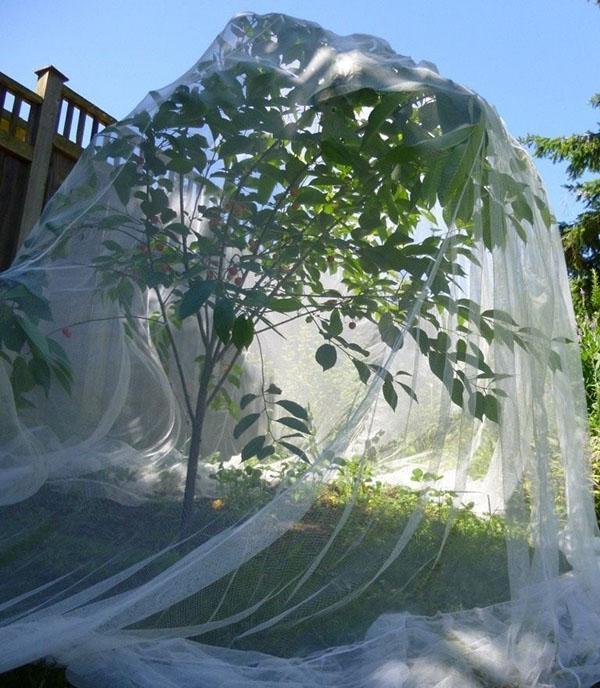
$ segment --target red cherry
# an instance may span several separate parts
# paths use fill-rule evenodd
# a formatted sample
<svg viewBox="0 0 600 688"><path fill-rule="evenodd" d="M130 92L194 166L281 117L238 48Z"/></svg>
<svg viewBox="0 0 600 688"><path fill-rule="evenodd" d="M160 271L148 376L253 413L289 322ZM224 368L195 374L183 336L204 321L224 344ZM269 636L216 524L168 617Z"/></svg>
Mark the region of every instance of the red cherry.
<svg viewBox="0 0 600 688"><path fill-rule="evenodd" d="M240 286L242 284L243 280L241 277L237 277L234 281L237 286Z"/></svg>
<svg viewBox="0 0 600 688"><path fill-rule="evenodd" d="M207 278L210 279L214 279L215 277L215 273L212 271L208 271L207 274Z"/></svg>
<svg viewBox="0 0 600 688"><path fill-rule="evenodd" d="M248 208L247 204L243 202L238 202L233 206L232 213L235 217L241 217L247 212Z"/></svg>
<svg viewBox="0 0 600 688"><path fill-rule="evenodd" d="M236 275L238 272L238 268L235 266L230 266L229 268L228 266L227 272L228 276L232 277Z"/></svg>
<svg viewBox="0 0 600 688"><path fill-rule="evenodd" d="M350 329L355 329L356 327L356 323L353 321L351 321L348 326L349 326Z"/></svg>
<svg viewBox="0 0 600 688"><path fill-rule="evenodd" d="M72 332L70 328L68 327L64 327L61 331L64 337L69 338L72 336Z"/></svg>

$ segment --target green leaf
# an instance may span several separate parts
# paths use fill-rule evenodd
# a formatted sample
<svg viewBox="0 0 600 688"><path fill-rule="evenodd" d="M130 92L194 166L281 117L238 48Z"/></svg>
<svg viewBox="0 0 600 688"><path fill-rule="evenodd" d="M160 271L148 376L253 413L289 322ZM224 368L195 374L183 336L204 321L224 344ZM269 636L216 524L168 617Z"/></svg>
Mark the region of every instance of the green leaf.
<svg viewBox="0 0 600 688"><path fill-rule="evenodd" d="M37 349L43 358L50 359L51 355L48 344L48 340L41 334L36 326L27 318L19 318L18 322L25 334L33 351Z"/></svg>
<svg viewBox="0 0 600 688"><path fill-rule="evenodd" d="M275 403L283 408L293 415L299 418L303 419L308 420L308 413L302 406L295 402L290 400L281 400Z"/></svg>
<svg viewBox="0 0 600 688"><path fill-rule="evenodd" d="M546 203L543 198L541 198L536 195L534 198L536 204L541 214L543 221L548 228L550 227L554 220Z"/></svg>
<svg viewBox="0 0 600 688"><path fill-rule="evenodd" d="M272 383L271 383L267 389L265 391L266 394L272 394L277 395L282 393L282 390L276 385Z"/></svg>
<svg viewBox="0 0 600 688"><path fill-rule="evenodd" d="M391 377L386 377L383 386L383 395L385 400L392 409L395 410L398 402L398 397L396 392L394 388L393 381Z"/></svg>
<svg viewBox="0 0 600 688"><path fill-rule="evenodd" d="M432 349L430 350L428 355L430 368L435 375L441 380L443 381L445 376L446 368L447 356L444 354L439 352Z"/></svg>
<svg viewBox="0 0 600 688"><path fill-rule="evenodd" d="M266 437L265 435L261 435L254 438L247 443L243 448L241 454L241 460L245 461L251 458L259 453L263 447Z"/></svg>
<svg viewBox="0 0 600 688"><path fill-rule="evenodd" d="M295 202L310 205L318 205L326 202L326 198L323 193L314 187L307 186L300 188L298 195L294 198Z"/></svg>
<svg viewBox="0 0 600 688"><path fill-rule="evenodd" d="M179 235L187 236L190 232L190 228L185 224L178 222L172 222L165 227L165 232L173 232Z"/></svg>
<svg viewBox="0 0 600 688"><path fill-rule="evenodd" d="M474 201L474 195L465 189L473 185L472 176L473 167L477 156L480 152L481 145L484 134L483 124L471 125L469 138L465 143L454 148L443 167L438 189L438 195L444 207L444 217L447 223L453 221L460 211L462 219L469 220L472 214L473 206L468 207L467 199ZM446 136L451 136L461 130L460 128ZM463 201L458 208L461 197Z"/></svg>
<svg viewBox="0 0 600 688"><path fill-rule="evenodd" d="M279 439L279 443L291 452L301 458L305 463L310 463L308 458L304 451L292 444Z"/></svg>
<svg viewBox="0 0 600 688"><path fill-rule="evenodd" d="M220 255L221 249L219 245L214 241L204 236L198 236L195 241L192 245L194 252L206 256L211 256Z"/></svg>
<svg viewBox="0 0 600 688"><path fill-rule="evenodd" d="M412 335L420 350L424 355L427 355L430 349L430 341L429 337L425 331L421 328L417 327L412 327L410 330L410 334Z"/></svg>
<svg viewBox="0 0 600 688"><path fill-rule="evenodd" d="M171 208L167 208L162 211L160 215L161 217L161 221L165 224L177 217L177 213L172 209Z"/></svg>
<svg viewBox="0 0 600 688"><path fill-rule="evenodd" d="M562 361L561 357L558 352L554 351L550 351L548 360L550 369L554 372L562 370Z"/></svg>
<svg viewBox="0 0 600 688"><path fill-rule="evenodd" d="M343 326L340 314L338 310L334 309L331 313L329 323L327 329L327 334L331 337L335 337L341 334L343 330Z"/></svg>
<svg viewBox="0 0 600 688"><path fill-rule="evenodd" d="M401 382L398 383L408 395L413 400L418 403L418 398L415 392L411 386L405 383Z"/></svg>
<svg viewBox="0 0 600 688"><path fill-rule="evenodd" d="M417 469L414 469L411 475L411 481L419 482L423 480L425 474L423 470L419 468L415 468Z"/></svg>
<svg viewBox="0 0 600 688"><path fill-rule="evenodd" d="M33 372L22 357L16 357L13 362L11 374L11 383L16 394L20 395L29 391L37 384Z"/></svg>
<svg viewBox="0 0 600 688"><path fill-rule="evenodd" d="M200 281L192 284L189 289L184 295L179 304L178 313L178 317L182 320L196 313L205 303L214 291L215 285L215 281Z"/></svg>
<svg viewBox="0 0 600 688"><path fill-rule="evenodd" d="M381 102L375 106L369 115L362 142L362 147L366 146L379 132L383 123L393 112L397 107L400 101L405 98L404 93L396 93L392 94L386 94L381 98Z"/></svg>
<svg viewBox="0 0 600 688"><path fill-rule="evenodd" d="M258 398L258 395L250 393L243 395L240 400L240 408L243 409L249 404L257 398Z"/></svg>
<svg viewBox="0 0 600 688"><path fill-rule="evenodd" d="M51 372L49 367L45 360L35 356L29 363L29 368L33 377L38 385L40 385L48 395L51 379Z"/></svg>
<svg viewBox="0 0 600 688"><path fill-rule="evenodd" d="M280 423L286 426L298 431L306 434L310 434L311 432L307 425L297 418L287 416L282 418L276 419L276 422Z"/></svg>
<svg viewBox="0 0 600 688"><path fill-rule="evenodd" d="M167 169L176 173L184 175L190 173L194 168L194 161L184 156L175 154L169 160L167 164ZM174 151L169 151L172 153Z"/></svg>
<svg viewBox="0 0 600 688"><path fill-rule="evenodd" d="M52 355L53 359L56 364L62 365L67 368L69 367L69 360L65 351L55 340L51 339L47 339L49 349Z"/></svg>
<svg viewBox="0 0 600 688"><path fill-rule="evenodd" d="M439 153L450 149L466 141L471 135L476 125L464 124L447 133L418 142L412 146L413 148L430 153Z"/></svg>
<svg viewBox="0 0 600 688"><path fill-rule="evenodd" d="M481 318L487 318L496 320L508 323L514 326L517 326L517 324L513 318L506 312L502 310L496 309L489 309L481 313Z"/></svg>
<svg viewBox="0 0 600 688"><path fill-rule="evenodd" d="M253 413L243 417L234 427L233 434L234 438L237 439L254 423L255 423L261 415L258 413Z"/></svg>
<svg viewBox="0 0 600 688"><path fill-rule="evenodd" d="M359 218L359 225L363 232L359 235L364 236L374 229L382 226L381 213L381 206L377 203L373 204L368 204Z"/></svg>
<svg viewBox="0 0 600 688"><path fill-rule="evenodd" d="M267 306L273 311L281 313L293 312L298 310L303 306L299 298L291 297L289 298L283 298L279 299L273 298L268 299Z"/></svg>
<svg viewBox="0 0 600 688"><path fill-rule="evenodd" d="M388 313L384 313L379 320L378 327L380 335L384 343L393 349L397 347L401 344L401 332L394 324L393 317Z"/></svg>
<svg viewBox="0 0 600 688"><path fill-rule="evenodd" d="M483 413L493 422L498 423L499 419L499 404L498 399L493 395L489 394L485 395L483 403Z"/></svg>
<svg viewBox="0 0 600 688"><path fill-rule="evenodd" d="M139 181L139 177L135 163L129 162L117 169L115 174L113 177L113 186L122 204L127 205L131 196L133 189ZM124 155L119 157L125 157Z"/></svg>
<svg viewBox="0 0 600 688"><path fill-rule="evenodd" d="M272 194L277 181L277 177L270 174L262 173L257 183L257 199L259 203L264 204L268 202Z"/></svg>
<svg viewBox="0 0 600 688"><path fill-rule="evenodd" d="M10 312L8 322L3 322L0 331L0 341L4 346L7 349L16 353L20 351L26 341L25 331L20 327L19 318Z"/></svg>
<svg viewBox="0 0 600 688"><path fill-rule="evenodd" d="M515 214L518 220L525 220L532 224L533 224L533 212L530 206L523 196L519 196L514 200L512 202L512 207Z"/></svg>
<svg viewBox="0 0 600 688"><path fill-rule="evenodd" d="M347 145L330 140L321 140L321 152L323 157L327 162L340 165L349 166L361 171L364 171L366 164L359 155L353 153Z"/></svg>
<svg viewBox="0 0 600 688"><path fill-rule="evenodd" d="M245 153L256 154L257 141L241 134L236 134L226 139L219 148L219 154L223 157Z"/></svg>
<svg viewBox="0 0 600 688"><path fill-rule="evenodd" d="M452 402L461 407L463 406L463 400L464 386L462 382L458 379L454 379L452 384L451 395Z"/></svg>
<svg viewBox="0 0 600 688"><path fill-rule="evenodd" d="M244 348L248 348L252 343L254 335L254 324L252 320L243 315L236 318L234 322L231 335L232 341L236 348L241 351Z"/></svg>
<svg viewBox="0 0 600 688"><path fill-rule="evenodd" d="M359 249L364 269L369 273L376 274L385 271L403 271L414 272L415 259L406 257L403 253L393 246L383 245L374 246L368 245L362 245Z"/></svg>
<svg viewBox="0 0 600 688"><path fill-rule="evenodd" d="M484 404L485 398L484 394L477 390L474 395L472 394L469 398L469 410L473 416L481 420L483 419L484 413Z"/></svg>
<svg viewBox="0 0 600 688"><path fill-rule="evenodd" d="M361 381L366 384L369 379L371 374L368 365L358 359L354 358L353 357L352 361L354 365L357 370Z"/></svg>
<svg viewBox="0 0 600 688"><path fill-rule="evenodd" d="M51 321L52 317L50 308L46 299L35 294L22 285L19 285L12 289L8 290L5 296L7 300L12 300L17 304L19 309L31 319L36 321L40 319Z"/></svg>
<svg viewBox="0 0 600 688"><path fill-rule="evenodd" d="M268 446L264 446L261 450L257 452L257 457L260 461L271 455L275 452L275 449L273 445L266 445Z"/></svg>
<svg viewBox="0 0 600 688"><path fill-rule="evenodd" d="M234 308L233 302L226 298L222 298L217 300L214 307L213 318L214 330L221 341L225 344L229 342L235 319Z"/></svg>
<svg viewBox="0 0 600 688"><path fill-rule="evenodd" d="M112 240L105 240L103 243L104 246L111 251L117 253L122 253L123 249L120 244Z"/></svg>
<svg viewBox="0 0 600 688"><path fill-rule="evenodd" d="M349 342L341 337L337 337L338 341L346 348L353 351L357 352L366 357L370 356L369 355L369 351L365 349L359 345L354 342Z"/></svg>
<svg viewBox="0 0 600 688"><path fill-rule="evenodd" d="M317 350L315 354L316 361L321 365L324 371L325 371L331 368L335 365L337 358L337 353L335 347L330 344L322 344Z"/></svg>

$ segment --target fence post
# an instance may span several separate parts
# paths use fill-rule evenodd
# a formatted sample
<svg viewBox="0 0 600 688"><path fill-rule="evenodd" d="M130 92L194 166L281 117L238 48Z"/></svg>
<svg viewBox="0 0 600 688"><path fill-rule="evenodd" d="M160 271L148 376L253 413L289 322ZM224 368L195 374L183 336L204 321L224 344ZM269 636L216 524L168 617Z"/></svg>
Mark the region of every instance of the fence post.
<svg viewBox="0 0 600 688"><path fill-rule="evenodd" d="M47 179L53 150L53 143L62 97L63 84L68 81L67 77L51 65L35 71L38 78L35 92L43 98L38 117L34 143L33 155L30 168L22 218L19 231L18 246L22 243L33 226L40 216L44 205Z"/></svg>

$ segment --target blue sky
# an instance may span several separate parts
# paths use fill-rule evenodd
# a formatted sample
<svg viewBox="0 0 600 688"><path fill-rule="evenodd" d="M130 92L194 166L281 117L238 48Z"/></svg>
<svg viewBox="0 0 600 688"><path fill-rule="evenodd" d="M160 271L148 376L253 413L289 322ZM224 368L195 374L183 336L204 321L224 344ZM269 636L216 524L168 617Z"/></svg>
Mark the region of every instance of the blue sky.
<svg viewBox="0 0 600 688"><path fill-rule="evenodd" d="M34 69L52 63L70 77L69 86L120 119L150 90L165 86L191 67L232 15L241 11L282 12L312 20L337 33L370 33L386 39L398 53L435 62L441 73L476 90L499 110L513 136L534 132L552 136L593 128L599 115L587 104L593 93L600 90L600 9L588 0L295 0L234 0L103 0L99 3L88 0L1 0L0 47L0 70L33 89L35 82ZM575 214L578 206L561 186L565 181L563 170L543 161L537 164L547 184L553 209L558 218L567 219Z"/></svg>

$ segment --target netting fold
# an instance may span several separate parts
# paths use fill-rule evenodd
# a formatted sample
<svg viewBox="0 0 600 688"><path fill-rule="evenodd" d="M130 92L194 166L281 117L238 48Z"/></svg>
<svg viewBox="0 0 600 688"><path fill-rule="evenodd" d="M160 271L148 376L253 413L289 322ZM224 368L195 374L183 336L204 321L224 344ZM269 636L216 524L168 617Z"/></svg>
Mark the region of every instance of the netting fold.
<svg viewBox="0 0 600 688"><path fill-rule="evenodd" d="M127 118L97 134L0 281L0 671L45 658L67 666L67 679L78 688L246 687L461 688L468 686L590 686L600 678L597 534L586 445L586 413L575 325L561 243L540 179L525 151L510 137L497 113L479 95L439 75L434 65L399 56L384 41L367 35L337 36L314 24L282 15L236 15L191 70L169 86L150 93Z"/></svg>

